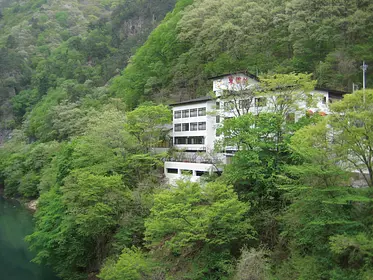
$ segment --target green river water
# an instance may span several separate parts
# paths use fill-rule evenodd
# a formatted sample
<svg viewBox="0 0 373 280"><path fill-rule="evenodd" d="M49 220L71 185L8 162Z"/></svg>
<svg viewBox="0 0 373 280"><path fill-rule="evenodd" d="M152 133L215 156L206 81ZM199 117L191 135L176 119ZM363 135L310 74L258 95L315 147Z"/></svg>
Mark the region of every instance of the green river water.
<svg viewBox="0 0 373 280"><path fill-rule="evenodd" d="M58 280L49 269L30 262L34 255L28 251L27 245L24 241L24 237L32 232L33 223L31 214L16 201L5 200L0 195L0 280Z"/></svg>

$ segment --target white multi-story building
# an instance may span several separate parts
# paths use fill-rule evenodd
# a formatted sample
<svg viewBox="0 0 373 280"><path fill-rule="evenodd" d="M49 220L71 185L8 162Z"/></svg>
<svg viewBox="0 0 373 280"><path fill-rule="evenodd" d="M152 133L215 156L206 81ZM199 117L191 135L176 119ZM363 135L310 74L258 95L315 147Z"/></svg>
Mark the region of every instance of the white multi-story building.
<svg viewBox="0 0 373 280"><path fill-rule="evenodd" d="M174 152L174 157L165 162L164 169L165 176L171 184L184 176L188 177L193 181L198 181L201 176L206 173L221 172L217 163L225 164L233 154L235 147L225 147L226 153L213 153L215 143L219 138L216 134L217 129L224 118L229 118L249 112L256 113L272 110L273 105L267 96L260 96L251 94L259 83L258 78L253 75L248 75L241 73L233 74L223 75L212 78L213 84L213 90L215 97L204 97L172 104L171 105L173 113L173 126L172 139L174 148L179 152ZM310 112L318 112L322 114L329 114L328 104L334 100L341 99L344 92L321 89L316 89L310 93L317 97L317 101L312 108L307 108L305 101L299 102L298 107L302 109L297 112L293 112L295 120L303 114L306 109Z"/></svg>

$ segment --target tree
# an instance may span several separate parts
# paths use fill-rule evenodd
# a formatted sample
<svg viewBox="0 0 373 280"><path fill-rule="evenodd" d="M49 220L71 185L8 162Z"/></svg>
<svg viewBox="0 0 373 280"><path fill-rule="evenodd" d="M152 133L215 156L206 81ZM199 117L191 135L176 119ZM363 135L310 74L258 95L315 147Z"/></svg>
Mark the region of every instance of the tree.
<svg viewBox="0 0 373 280"><path fill-rule="evenodd" d="M291 182L291 177L286 176L287 166L293 162L292 154L288 146L290 137L300 128L314 121L317 116L306 116L307 104L312 104L313 100L317 98L309 93L314 84L309 75L296 74L280 75L263 77L255 91L255 96L266 100L262 107L257 104L250 104L249 113L233 118L225 119L222 127L217 131L224 136L219 144L219 149L226 147L235 147L237 150L232 158L231 163L225 166L222 179L229 184L233 184L241 200L254 202L250 210L255 228L259 233L260 241L265 243L272 249L278 241L278 224L276 218L279 212L283 211L289 202L286 197L286 191L281 187Z"/></svg>
<svg viewBox="0 0 373 280"><path fill-rule="evenodd" d="M108 261L103 268L98 277L104 280L119 280L126 279L130 280L151 279L150 275L153 268L153 264L148 260L143 252L139 249L135 247L131 249L127 248L123 249L122 253L119 258L117 262L112 261Z"/></svg>
<svg viewBox="0 0 373 280"><path fill-rule="evenodd" d="M145 223L145 238L148 247L156 254L160 252L168 258L174 258L179 264L173 270L183 270L183 265L191 266L190 258L195 261L196 269L192 266L188 268L194 275L198 275L197 279L203 278L208 279L215 279L214 277L222 277L229 272L229 265L231 258L229 251L232 245L250 240L253 236L253 230L247 216L249 205L239 201L232 187L219 183L209 183L203 186L196 183L179 181L177 187L163 191L155 195L154 202L151 212Z"/></svg>
<svg viewBox="0 0 373 280"><path fill-rule="evenodd" d="M95 175L87 171L75 170L66 179L64 185L60 190L56 186L41 196L36 217L36 227L34 232L26 238L36 252L35 262L49 264L57 271L58 275L66 279L83 279L86 273L97 271L108 254L109 243L118 225L122 214L129 204L131 195L123 184L121 176L109 176Z"/></svg>
<svg viewBox="0 0 373 280"><path fill-rule="evenodd" d="M364 91L359 91L352 94L345 95L343 101L332 104L331 108L332 112L328 124L333 135L333 144L335 152L338 156L342 157L343 162L349 171L357 171L362 175L368 186L373 187L373 101L373 90L368 90Z"/></svg>
<svg viewBox="0 0 373 280"><path fill-rule="evenodd" d="M171 122L172 115L168 107L163 105L142 105L132 111L127 113L126 116L125 128L127 132L134 136L143 148L145 152L148 152L151 147L155 147L164 140L166 136L170 129L167 125Z"/></svg>
<svg viewBox="0 0 373 280"><path fill-rule="evenodd" d="M362 274L371 271L371 267L363 264L370 258L364 253L360 253L365 247L368 252L370 248L365 246L371 235L371 221L368 214L371 210L371 190L351 187L351 174L344 163L344 154L338 152L334 138L334 134L343 135L332 129L331 121L333 116L321 118L317 121L295 132L290 141L290 147L294 161L286 167L287 175L293 179L287 186L288 196L293 201L280 218L283 229L281 235L283 242L287 242L289 250L288 258L277 268L281 279L297 278L318 279L324 278L347 279L351 277L358 279L364 279ZM343 240L354 244L347 246L340 245Z"/></svg>
<svg viewBox="0 0 373 280"><path fill-rule="evenodd" d="M269 262L267 257L268 253L265 249L261 248L257 249L253 248L249 249L245 247L241 251L241 256L238 262L234 279L237 280L266 280L271 279L270 276Z"/></svg>

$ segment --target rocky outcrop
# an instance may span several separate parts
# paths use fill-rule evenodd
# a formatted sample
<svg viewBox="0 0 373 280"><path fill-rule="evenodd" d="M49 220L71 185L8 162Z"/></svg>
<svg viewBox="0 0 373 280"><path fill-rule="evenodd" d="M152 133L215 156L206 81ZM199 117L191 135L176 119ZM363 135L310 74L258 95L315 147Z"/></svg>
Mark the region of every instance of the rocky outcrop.
<svg viewBox="0 0 373 280"><path fill-rule="evenodd" d="M26 208L32 211L36 211L37 209L38 200L32 200L30 201L25 204Z"/></svg>

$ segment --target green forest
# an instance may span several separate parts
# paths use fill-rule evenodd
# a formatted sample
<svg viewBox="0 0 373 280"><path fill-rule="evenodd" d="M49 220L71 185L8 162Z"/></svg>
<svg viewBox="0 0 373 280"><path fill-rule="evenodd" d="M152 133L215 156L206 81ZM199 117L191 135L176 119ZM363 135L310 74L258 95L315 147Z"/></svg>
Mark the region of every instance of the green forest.
<svg viewBox="0 0 373 280"><path fill-rule="evenodd" d="M371 280L373 276L373 91L373 50L373 2L368 0L91 0L0 0L0 185L6 197L27 201L38 199L34 232L26 237L37 263L49 265L62 280L96 279L109 280L283 280L296 279ZM245 70L260 77L261 94L270 94L274 88L287 92L290 87L306 93L316 87L352 92L354 85L361 89L330 105L331 115L306 114L295 123L285 119L286 111L295 108L294 95L283 99L284 105L272 112L255 115L250 113L224 121L219 133L224 135L223 145L241 147L221 175L205 176L198 184L185 180L172 187L164 183L163 162L174 150L156 154L153 148L167 143L172 116L169 104L211 94L213 76ZM364 60L369 66L366 75L367 90L363 90L361 65ZM366 187L352 187L357 180Z"/></svg>

